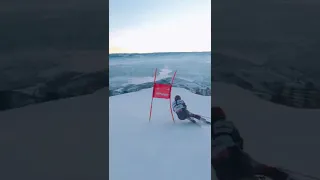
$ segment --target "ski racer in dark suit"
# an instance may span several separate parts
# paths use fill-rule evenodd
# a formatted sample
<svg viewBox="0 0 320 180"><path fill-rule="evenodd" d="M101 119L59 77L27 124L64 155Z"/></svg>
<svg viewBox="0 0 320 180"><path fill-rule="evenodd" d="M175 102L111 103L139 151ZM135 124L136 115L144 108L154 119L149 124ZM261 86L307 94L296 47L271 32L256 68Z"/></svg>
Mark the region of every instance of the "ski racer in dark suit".
<svg viewBox="0 0 320 180"><path fill-rule="evenodd" d="M184 102L178 94L177 96L176 94L175 99L172 103L172 106L173 110L177 115L180 120L184 120L187 119L193 121L195 121L191 118L194 118L201 121L208 123L210 123L206 121L206 120L199 115L195 114L192 113L187 110L187 106L185 102Z"/></svg>
<svg viewBox="0 0 320 180"><path fill-rule="evenodd" d="M233 180L254 179L255 175L262 175L270 177L274 180L293 180L288 174L282 171L277 168L268 166L257 162L252 159L248 154L243 151L243 139L240 135L238 129L234 126L233 122L226 120L226 116L223 110L219 107L212 107L211 112L212 119L211 122L211 154L211 162L212 166L216 173L217 178L220 180Z"/></svg>

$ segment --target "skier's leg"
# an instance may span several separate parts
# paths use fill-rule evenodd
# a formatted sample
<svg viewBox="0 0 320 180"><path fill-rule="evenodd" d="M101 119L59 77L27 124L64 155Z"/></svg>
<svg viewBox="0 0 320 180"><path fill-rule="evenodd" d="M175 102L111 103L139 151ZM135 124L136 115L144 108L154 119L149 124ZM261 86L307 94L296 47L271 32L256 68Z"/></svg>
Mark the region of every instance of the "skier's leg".
<svg viewBox="0 0 320 180"><path fill-rule="evenodd" d="M188 111L190 117L192 117L196 119L201 120L201 116L196 114L194 114Z"/></svg>
<svg viewBox="0 0 320 180"><path fill-rule="evenodd" d="M187 117L189 118L185 118L194 123L196 123L196 121L191 117Z"/></svg>
<svg viewBox="0 0 320 180"><path fill-rule="evenodd" d="M224 155L219 155L219 159L212 159L213 166L215 170L217 178L220 180L239 180L243 178L250 177L247 173L244 172L242 159L241 154L238 148L236 147L231 147L222 152L223 154Z"/></svg>
<svg viewBox="0 0 320 180"><path fill-rule="evenodd" d="M204 122L202 123L211 124L211 123L204 118L203 119L200 115L194 114L189 112L189 116L194 118L198 120Z"/></svg>
<svg viewBox="0 0 320 180"><path fill-rule="evenodd" d="M189 112L184 109L180 110L182 111L177 112L177 115L180 120L184 120L188 118L189 117L188 113Z"/></svg>
<svg viewBox="0 0 320 180"><path fill-rule="evenodd" d="M259 165L255 167L255 173L257 174L266 176L276 180L285 180L289 179L289 175L286 173L282 171L281 171L277 168L268 166L263 164L259 164Z"/></svg>
<svg viewBox="0 0 320 180"><path fill-rule="evenodd" d="M247 153L243 152L245 161L251 161L252 169L253 167L253 174L259 175L263 175L271 178L277 180L286 180L290 178L288 174L284 172L283 172L277 168L269 166L266 165L258 162L251 158Z"/></svg>
<svg viewBox="0 0 320 180"><path fill-rule="evenodd" d="M241 164L239 169L240 171L240 177L247 178L254 178L255 176L254 168L253 167L253 163L251 158L248 154L243 151L238 147L237 151L239 154L239 160L240 164Z"/></svg>

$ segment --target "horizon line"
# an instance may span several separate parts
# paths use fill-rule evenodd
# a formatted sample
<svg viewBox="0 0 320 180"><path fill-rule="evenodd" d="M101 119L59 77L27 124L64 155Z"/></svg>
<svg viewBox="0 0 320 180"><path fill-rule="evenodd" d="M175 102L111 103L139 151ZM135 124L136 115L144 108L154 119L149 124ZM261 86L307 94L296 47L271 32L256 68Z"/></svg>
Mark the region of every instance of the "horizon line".
<svg viewBox="0 0 320 180"><path fill-rule="evenodd" d="M109 55L122 54L148 54L163 53L192 53L207 52L211 52L211 50L209 51L180 51L182 52L175 51L169 52L171 51L166 52L160 51L162 52L127 52L119 53L121 52L113 53L109 53Z"/></svg>

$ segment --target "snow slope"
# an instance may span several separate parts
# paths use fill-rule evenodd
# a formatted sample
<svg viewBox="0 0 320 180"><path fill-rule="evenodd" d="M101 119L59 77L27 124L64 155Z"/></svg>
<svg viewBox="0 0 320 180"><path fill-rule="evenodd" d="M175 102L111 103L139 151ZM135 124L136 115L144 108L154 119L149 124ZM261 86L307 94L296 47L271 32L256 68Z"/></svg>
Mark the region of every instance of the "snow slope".
<svg viewBox="0 0 320 180"><path fill-rule="evenodd" d="M153 112L151 122L148 121L152 90L153 89L149 88L136 92L109 97L109 171L111 180L127 180L131 179L148 180L207 180L211 179L211 153L210 149L211 139L211 130L210 126L199 127L186 121L179 121L175 115L176 123L174 124L171 117L170 111L169 101L162 99L154 99L153 106ZM172 88L172 96L178 94L186 101L189 111L210 117L211 97L197 95L192 93L187 90L179 88Z"/></svg>
<svg viewBox="0 0 320 180"><path fill-rule="evenodd" d="M142 180L164 180L178 179L189 180L209 180L211 176L210 161L210 127L200 128L196 125L177 121L174 125L169 110L168 100L154 99L153 116L150 124L148 121L151 98L151 88L132 93L115 96L109 98L108 89L104 88L93 94L48 102L0 112L0 141L1 145L0 154L4 155L0 157L0 179L14 180L19 179L47 180L64 179L106 179L107 167L106 161L108 149L103 142L107 141L108 133L106 123L108 112L108 104L107 97L110 101L110 127L109 131L110 169L110 179L117 180L137 179ZM173 87L173 95L179 93L184 99L192 112L210 116L211 98L194 94L187 90Z"/></svg>
<svg viewBox="0 0 320 180"><path fill-rule="evenodd" d="M239 129L244 139L244 149L255 159L266 164L284 167L291 170L315 176L320 177L320 170L319 172L320 160L319 156L320 148L320 133L319 129L320 123L320 110L306 110L296 109L272 103L261 99L257 97L250 92L233 85L222 83L212 83L213 96L212 105L220 105L225 111L228 119L234 122Z"/></svg>
<svg viewBox="0 0 320 180"><path fill-rule="evenodd" d="M0 179L13 180L29 179L36 180L78 179L80 180L89 179L93 180L100 179L107 179L107 156L108 148L106 144L108 134L106 125L108 117L107 106L108 108L108 89L105 88L93 94L32 105L21 108L0 112Z"/></svg>

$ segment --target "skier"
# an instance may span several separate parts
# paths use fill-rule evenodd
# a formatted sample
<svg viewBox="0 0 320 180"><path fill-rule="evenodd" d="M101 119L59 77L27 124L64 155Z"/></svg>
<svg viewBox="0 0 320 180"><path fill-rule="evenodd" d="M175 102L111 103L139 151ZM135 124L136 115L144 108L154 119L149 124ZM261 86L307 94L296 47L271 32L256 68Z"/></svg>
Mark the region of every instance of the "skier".
<svg viewBox="0 0 320 180"><path fill-rule="evenodd" d="M212 117L211 136L212 151L211 158L212 167L215 169L216 175L219 180L239 180L247 178L250 179L254 179L255 175L262 175L270 177L274 180L292 180L287 173L280 171L279 169L262 164L255 161L246 153L243 150L243 138L241 137L239 132L232 122L226 120L226 116L223 110L219 107L212 107L211 112Z"/></svg>
<svg viewBox="0 0 320 180"><path fill-rule="evenodd" d="M211 151L212 149L211 156L211 161L212 165L215 170L217 178L220 180L237 180L241 177L246 177L252 174L250 171L251 169L249 163L241 162L240 159L241 155L241 151L243 148L243 140L238 131L235 127L232 122L226 120L225 112L219 107L213 107L211 110L211 119L212 117L211 124L212 122L211 129L211 145L212 143Z"/></svg>
<svg viewBox="0 0 320 180"><path fill-rule="evenodd" d="M202 121L209 124L211 122L207 122L206 119L202 118L200 115L194 114L190 112L187 110L187 106L184 101L183 101L179 95L177 95L176 94L175 99L172 104L173 111L175 112L180 120L184 120L187 119L195 123L195 120L191 118L194 118L198 120Z"/></svg>

